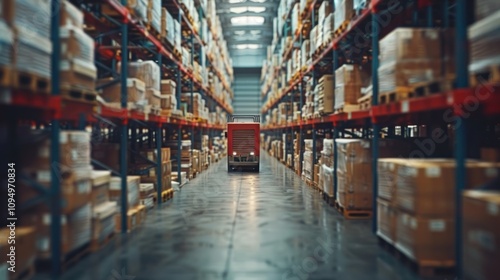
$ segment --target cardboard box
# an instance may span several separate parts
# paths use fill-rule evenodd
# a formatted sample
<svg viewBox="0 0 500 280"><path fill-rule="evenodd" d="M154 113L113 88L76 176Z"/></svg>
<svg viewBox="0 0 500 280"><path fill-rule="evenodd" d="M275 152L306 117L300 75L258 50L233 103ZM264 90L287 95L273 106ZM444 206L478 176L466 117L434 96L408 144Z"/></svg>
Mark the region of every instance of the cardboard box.
<svg viewBox="0 0 500 280"><path fill-rule="evenodd" d="M384 200L379 198L377 201L378 216L377 217L377 235L379 236L388 242L392 244L396 241L396 232L397 214L397 210L388 202Z"/></svg>
<svg viewBox="0 0 500 280"><path fill-rule="evenodd" d="M91 205L88 204L70 213L61 216L61 248L62 254L66 254L89 243L91 239L91 220L92 216ZM37 257L41 259L48 259L51 255L50 238L51 216L47 211L38 211L36 212L31 212L23 217L22 222L23 224L37 227L36 228L36 244L34 247L37 251Z"/></svg>
<svg viewBox="0 0 500 280"><path fill-rule="evenodd" d="M118 171L120 170L120 145L115 143L93 143L92 146L92 159L96 160L106 165L112 169Z"/></svg>
<svg viewBox="0 0 500 280"><path fill-rule="evenodd" d="M455 237L454 232L455 227L453 219L432 219L415 216L402 212L398 212L397 217L396 242L396 248L411 259L417 261L427 261L442 262L443 266L453 265L455 257L454 251L454 241Z"/></svg>
<svg viewBox="0 0 500 280"><path fill-rule="evenodd" d="M396 203L399 208L411 213L422 216L431 217L453 217L455 209L455 205L453 195L455 191L455 161L451 159L430 159L426 160L408 160L404 162L398 163L397 172L397 180ZM499 164L471 161L466 162L467 172L467 177L466 188L471 188L479 186L497 177L499 173Z"/></svg>
<svg viewBox="0 0 500 280"><path fill-rule="evenodd" d="M128 203L129 208L137 206L139 203L139 194L140 176L127 176L127 187L128 195L127 193ZM109 191L110 201L116 201L121 206L121 177L111 177L110 189Z"/></svg>
<svg viewBox="0 0 500 280"><path fill-rule="evenodd" d="M92 171L92 188L90 201L93 209L98 205L109 201L109 188L110 184L111 172L107 171Z"/></svg>
<svg viewBox="0 0 500 280"><path fill-rule="evenodd" d="M146 99L146 85L143 81L136 78L127 78L127 101L133 103L144 102ZM120 83L114 83L113 85L107 86L100 90L100 94L103 99L107 102L121 102L121 87ZM98 81L98 87L109 83L113 81L110 79L102 79Z"/></svg>
<svg viewBox="0 0 500 280"><path fill-rule="evenodd" d="M161 104L161 98L160 91L151 88L147 88L149 89L146 89L146 98L148 102L148 104L154 106L152 107L160 108Z"/></svg>
<svg viewBox="0 0 500 280"><path fill-rule="evenodd" d="M362 210L368 210L373 208L373 197L371 191L362 192L360 191L352 192L340 191L340 189L337 193L338 197L338 202L340 206L347 210L351 209ZM342 180L338 176L338 181Z"/></svg>
<svg viewBox="0 0 500 280"><path fill-rule="evenodd" d="M61 209L63 213L70 213L79 208L89 203L91 199L91 195L92 189L89 171L88 176L80 176L73 172L67 172L61 175ZM20 191L18 192L19 198L19 203L22 204L40 196L40 193L33 188L21 182L19 182ZM50 190L50 170L45 171L41 170L39 171L26 171L30 176L41 185ZM44 211L50 211L49 205L44 203L39 206L39 210Z"/></svg>
<svg viewBox="0 0 500 280"><path fill-rule="evenodd" d="M137 211L134 207L134 209L129 209L127 212L127 232L132 232L137 227L138 223ZM119 212L114 216L115 218L115 223L116 229L115 227L115 232L120 233L122 230L121 213Z"/></svg>
<svg viewBox="0 0 500 280"><path fill-rule="evenodd" d="M115 216L118 211L117 203L108 201L100 204L94 207L92 211L92 240L100 243L108 237L114 232L116 227L115 222Z"/></svg>
<svg viewBox="0 0 500 280"><path fill-rule="evenodd" d="M500 268L498 264L500 263L500 223L498 223L500 216L500 191L465 191L463 197L463 232L464 272L466 279L496 279L500 272Z"/></svg>
<svg viewBox="0 0 500 280"><path fill-rule="evenodd" d="M481 148L480 152L481 154L481 160L489 162L500 162L500 148Z"/></svg>
<svg viewBox="0 0 500 280"><path fill-rule="evenodd" d="M154 61L149 60L147 61L134 61L128 63L128 77L137 79L144 82L145 88L151 88L155 90L160 90L160 83L161 85L160 76L160 66ZM121 70L120 63L118 63L117 67L118 73Z"/></svg>
<svg viewBox="0 0 500 280"><path fill-rule="evenodd" d="M11 253L11 247L14 247L15 259L14 261L15 265L15 273L8 271L8 277L5 279L17 279L25 271L34 264L36 253L36 228L32 226L28 226L24 227L16 226L14 236L15 234L15 244L9 244L9 236L12 236L10 228L4 228L0 229L0 250L2 253L0 256L0 263L4 264L11 260L11 257L6 255ZM11 267L10 263L7 267Z"/></svg>
<svg viewBox="0 0 500 280"><path fill-rule="evenodd" d="M335 108L337 109L342 108L343 105L353 104L357 104L357 101L361 95L361 86L362 86L360 66L356 65L348 65L346 64L341 67L335 71Z"/></svg>

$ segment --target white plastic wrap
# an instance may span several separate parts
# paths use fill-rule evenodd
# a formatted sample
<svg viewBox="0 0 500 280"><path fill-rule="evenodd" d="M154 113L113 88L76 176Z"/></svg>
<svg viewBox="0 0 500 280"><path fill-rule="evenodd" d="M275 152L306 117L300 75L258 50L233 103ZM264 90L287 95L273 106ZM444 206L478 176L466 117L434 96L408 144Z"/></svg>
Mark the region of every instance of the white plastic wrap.
<svg viewBox="0 0 500 280"><path fill-rule="evenodd" d="M94 63L94 42L93 38L88 35L81 29L74 26L68 25L60 27L59 33L61 40L61 56L68 59L78 58L82 60Z"/></svg>
<svg viewBox="0 0 500 280"><path fill-rule="evenodd" d="M475 9L476 20L481 20L488 17L489 16L500 10L500 1L496 0L475 0Z"/></svg>
<svg viewBox="0 0 500 280"><path fill-rule="evenodd" d="M489 65L500 65L500 53L497 48L500 44L500 26L498 23L500 20L500 11L497 12L484 19L476 23L469 28L470 52L471 56L469 70L473 73L480 73L481 71L488 70ZM487 2L486 0L481 2Z"/></svg>
<svg viewBox="0 0 500 280"><path fill-rule="evenodd" d="M0 65L2 66L7 65L11 65L12 63L12 59L13 55L12 50L13 41L14 39L12 30L11 30L3 20L0 20Z"/></svg>
<svg viewBox="0 0 500 280"><path fill-rule="evenodd" d="M17 40L18 38L17 50L14 54L16 63L16 69L28 73L32 73L42 77L50 78L51 68L51 62L52 44L49 39L30 33L25 33L21 28L18 32Z"/></svg>
<svg viewBox="0 0 500 280"><path fill-rule="evenodd" d="M24 31L25 36L34 35L34 36L31 40L35 41L37 35L44 38L50 38L50 30L51 8L51 0L15 0L14 24L16 29Z"/></svg>
<svg viewBox="0 0 500 280"><path fill-rule="evenodd" d="M83 28L84 18L83 12L81 11L75 6L68 1L67 0L65 1L61 1L61 20L60 25L62 26L71 25L75 26L79 28Z"/></svg>

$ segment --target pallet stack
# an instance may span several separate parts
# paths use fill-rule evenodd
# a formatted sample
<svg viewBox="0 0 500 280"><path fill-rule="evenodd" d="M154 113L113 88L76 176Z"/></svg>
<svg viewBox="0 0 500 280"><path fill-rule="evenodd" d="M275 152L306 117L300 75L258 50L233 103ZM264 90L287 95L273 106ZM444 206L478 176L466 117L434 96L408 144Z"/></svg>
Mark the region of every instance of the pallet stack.
<svg viewBox="0 0 500 280"><path fill-rule="evenodd" d="M96 99L95 87L96 89L97 69L94 63L94 40L84 32L83 28L84 24L84 18L83 13L67 1L63 1L61 9L60 33L61 47L61 56L60 69L61 89L66 96L72 98L87 101L94 102Z"/></svg>
<svg viewBox="0 0 500 280"><path fill-rule="evenodd" d="M127 179L127 219L126 217L128 231L130 232L134 231L139 224L143 221L143 210L145 213L145 206L140 204L140 176L127 176L126 181ZM121 177L115 177L111 177L110 190L109 194L112 201L116 201L120 210L121 208L121 184L122 180ZM122 225L121 221L122 221L121 213L115 216L116 233L121 232Z"/></svg>
<svg viewBox="0 0 500 280"><path fill-rule="evenodd" d="M335 71L335 100L334 105L336 112L350 112L359 110L359 106L357 104L359 97L360 99L362 82L361 77L361 71L359 65L350 65L346 64L341 67Z"/></svg>
<svg viewBox="0 0 500 280"><path fill-rule="evenodd" d="M477 22L470 26L469 30L470 52L470 63L469 68L471 77L470 78L471 86L480 85L488 82L492 83L496 83L500 82L500 55L498 51L495 47L500 40L498 22L500 18L500 14L499 10L500 6L497 1L487 0L477 0L475 6L476 16Z"/></svg>
<svg viewBox="0 0 500 280"><path fill-rule="evenodd" d="M53 162L50 158L50 152L51 142L48 135L27 129L20 132L21 139L25 139L21 149L21 159L19 163L25 173L33 180L49 190L51 183L51 170L57 169L61 182L62 220L66 222L62 224L62 236L61 245L63 258L61 262L66 261L69 256L78 251L88 251L90 242L92 238L92 169L90 157L90 136L88 132L82 131L65 131L61 133L59 146L61 153L59 161ZM22 224L28 226L36 226L35 238L37 245L32 249L36 252L37 260L47 260L51 257L50 242L50 210L47 205L41 204L28 209L23 215ZM19 183L19 203L24 204L39 195L38 191L23 183Z"/></svg>
<svg viewBox="0 0 500 280"><path fill-rule="evenodd" d="M50 1L36 0L26 0L22 1L3 1L0 5L2 5L0 12L0 28L2 32L0 36L0 44L6 47L2 52L2 58L0 64L3 68L2 73L1 84L9 88L18 89L41 93L50 93L51 85L51 64L52 44L50 38L50 17L51 5ZM42 21L38 21L30 20L33 16L38 14L47 15ZM12 44L16 46L15 51L11 48Z"/></svg>
<svg viewBox="0 0 500 280"><path fill-rule="evenodd" d="M304 139L304 147L305 151L303 157L302 170L302 174L306 180L312 181L313 179L313 160L312 156L313 140L309 139Z"/></svg>
<svg viewBox="0 0 500 280"><path fill-rule="evenodd" d="M160 108L161 106L162 111L162 115L166 115L168 116L172 114L177 108L176 89L177 86L175 82L171 80L162 80L161 83Z"/></svg>
<svg viewBox="0 0 500 280"><path fill-rule="evenodd" d="M453 37L449 31L442 31L438 29L428 28L397 28L392 32L380 41L380 67L378 68L379 82L379 103L384 104L411 98L430 94L447 90L449 86L447 81L454 77L449 73L453 68L452 59L442 59L453 57L453 49L450 43L444 42L443 38L448 38L451 43L453 41Z"/></svg>
<svg viewBox="0 0 500 280"><path fill-rule="evenodd" d="M379 211L378 223L379 227L377 234L385 242L393 246L421 269L433 269L453 267L455 263L454 246L455 233L454 229L455 201L453 196L455 189L455 162L450 159L434 159L406 160L390 158L391 159L380 159L378 163L379 179L378 207ZM496 178L500 170L500 164L475 161L468 161L466 165L467 169L467 177L466 188L472 188L480 186ZM469 207L474 207L474 194L467 200L473 204L464 204L464 212ZM484 221L483 217L467 211L465 217L476 216L476 221ZM467 236L464 242L475 242L467 235L463 236ZM466 218L466 227L473 224ZM481 226L481 222L475 224Z"/></svg>
<svg viewBox="0 0 500 280"><path fill-rule="evenodd" d="M110 200L111 171L98 171L94 170L91 175L92 181L91 201L92 211L92 226L91 249L92 251L96 251L102 248L110 239L113 235L116 227L115 220L115 216L118 211L117 202Z"/></svg>

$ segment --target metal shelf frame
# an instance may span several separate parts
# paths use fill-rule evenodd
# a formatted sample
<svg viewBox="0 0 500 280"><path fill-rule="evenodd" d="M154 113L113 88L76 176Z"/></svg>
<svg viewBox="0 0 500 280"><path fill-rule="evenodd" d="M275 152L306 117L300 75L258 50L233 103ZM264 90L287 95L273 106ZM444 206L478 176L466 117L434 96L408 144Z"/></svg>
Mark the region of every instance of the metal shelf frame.
<svg viewBox="0 0 500 280"><path fill-rule="evenodd" d="M370 24L374 27L370 35L370 44L366 47L371 49L372 87L372 108L368 110L330 115L311 120L289 122L285 125L264 125L261 129L265 135L279 139L280 135L275 133L285 129L302 133L304 129L314 130L323 127L333 129L333 139L350 135L371 140L372 149L373 205L372 231L375 235L377 228L377 212L376 201L378 192L377 163L379 156L379 139L381 135L395 137L395 127L400 126L400 137L410 137L407 125L432 122L428 117L435 113L451 109L461 125L456 125L455 134L456 140L453 153L456 161L456 182L454 200L456 205L455 220L456 275L461 279L463 265L461 201L462 192L465 188L466 174L465 161L467 157L467 143L471 128L471 120L462 116L460 111L452 108L460 108L472 97L482 94L498 92L500 88L499 84L484 84L473 88L469 87L468 58L466 47L468 45L467 30L471 15L466 0L447 0L443 1L425 0L404 0L404 9L412 12L414 17L413 24L422 27L433 27L437 7L441 12L440 27L449 28L454 21L455 35L455 68L456 80L455 89L439 94L387 104L378 104L379 84L378 72L379 62L379 40L399 25L393 22L386 27L380 28L378 22L388 8L389 0L372 0L370 5L365 9L358 11L347 30L335 38L319 57L295 80L289 81L290 85L275 99L268 98L263 104L262 115L266 115L290 93L300 92L300 101L302 109L302 95L303 77L308 76L314 77L319 63L332 57L333 73L345 62L343 49L351 39L355 29L363 24ZM480 100L480 108L475 115L495 119L500 115L500 95L491 93L487 101ZM334 140L334 173L333 188L336 195L338 186L336 172L338 165L337 146ZM350 129L361 128L361 134L353 135ZM285 52L285 58L288 58L289 48ZM314 20L314 8L311 12ZM301 150L301 164L303 159ZM335 1L331 0L333 6Z"/></svg>

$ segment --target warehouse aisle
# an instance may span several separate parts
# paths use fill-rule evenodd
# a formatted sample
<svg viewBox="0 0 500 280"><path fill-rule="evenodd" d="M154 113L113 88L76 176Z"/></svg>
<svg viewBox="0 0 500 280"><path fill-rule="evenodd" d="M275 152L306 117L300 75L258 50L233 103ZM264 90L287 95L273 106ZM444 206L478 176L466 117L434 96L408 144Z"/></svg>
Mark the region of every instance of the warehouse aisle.
<svg viewBox="0 0 500 280"><path fill-rule="evenodd" d="M63 279L80 280L100 279L131 280L149 279L153 280L176 279L254 279L258 280L275 279L385 279L416 279L411 273L377 245L376 240L370 231L370 221L346 221L332 208L325 205L320 196L302 183L299 177L272 158L265 155L261 173L227 173L225 161L218 163L186 186L162 210L150 212L143 227L121 241L117 240L103 251L87 258L65 274Z"/></svg>

